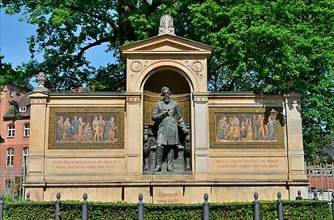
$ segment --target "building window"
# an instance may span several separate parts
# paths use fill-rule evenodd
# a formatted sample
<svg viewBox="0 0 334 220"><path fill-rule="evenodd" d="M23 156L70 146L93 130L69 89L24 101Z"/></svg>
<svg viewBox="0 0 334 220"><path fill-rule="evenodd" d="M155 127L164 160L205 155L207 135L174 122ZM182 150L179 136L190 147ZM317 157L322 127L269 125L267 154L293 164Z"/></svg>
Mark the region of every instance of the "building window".
<svg viewBox="0 0 334 220"><path fill-rule="evenodd" d="M12 97L14 96L14 89L13 88L9 88L9 96Z"/></svg>
<svg viewBox="0 0 334 220"><path fill-rule="evenodd" d="M12 186L11 182L12 184L11 178L10 180L9 178L5 180L5 191L7 192L11 191L11 186L12 188L11 184Z"/></svg>
<svg viewBox="0 0 334 220"><path fill-rule="evenodd" d="M21 112L22 113L27 111L27 107L25 106L19 108L19 112Z"/></svg>
<svg viewBox="0 0 334 220"><path fill-rule="evenodd" d="M23 151L22 164L24 166L28 165L27 164L28 159L29 151L28 147L24 147L26 148L23 148Z"/></svg>
<svg viewBox="0 0 334 220"><path fill-rule="evenodd" d="M8 148L7 151L7 158L6 165L9 166L13 166L14 164L14 149L12 148Z"/></svg>
<svg viewBox="0 0 334 220"><path fill-rule="evenodd" d="M29 137L30 135L30 125L31 124L27 123L25 124L24 125L24 137Z"/></svg>
<svg viewBox="0 0 334 220"><path fill-rule="evenodd" d="M7 136L10 137L14 137L15 135L15 125L12 124L8 126L8 132Z"/></svg>

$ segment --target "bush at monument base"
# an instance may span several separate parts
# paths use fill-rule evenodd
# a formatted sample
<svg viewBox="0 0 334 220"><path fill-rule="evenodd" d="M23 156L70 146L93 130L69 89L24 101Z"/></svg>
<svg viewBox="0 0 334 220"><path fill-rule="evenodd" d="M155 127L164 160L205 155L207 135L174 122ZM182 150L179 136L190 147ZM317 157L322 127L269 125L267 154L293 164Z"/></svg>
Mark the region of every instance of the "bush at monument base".
<svg viewBox="0 0 334 220"><path fill-rule="evenodd" d="M28 219L41 220L55 219L55 202L20 202L18 203L6 203L4 209L4 220L24 220ZM171 219L175 220L194 219L202 219L203 211L203 204L194 205L176 204L157 205L149 204L145 204L144 211L144 219ZM331 212L330 205L325 201L283 201L283 205L284 219L295 220L324 219L331 219ZM110 219L115 220L127 220L137 219L137 204L119 203L101 203L93 202L88 204L88 219L101 220L106 220ZM253 220L252 203L227 203L221 204L215 203L210 203L210 220L218 219L233 220ZM81 220L81 202L77 201L61 201L60 215L62 220ZM277 219L276 201L260 201L260 207L261 219L268 220Z"/></svg>

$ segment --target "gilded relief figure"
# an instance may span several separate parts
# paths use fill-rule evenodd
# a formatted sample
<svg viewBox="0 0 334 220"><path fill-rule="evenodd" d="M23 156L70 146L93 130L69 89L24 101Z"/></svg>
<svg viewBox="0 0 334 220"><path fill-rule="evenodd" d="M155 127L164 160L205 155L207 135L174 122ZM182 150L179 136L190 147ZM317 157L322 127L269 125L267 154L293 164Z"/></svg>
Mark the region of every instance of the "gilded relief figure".
<svg viewBox="0 0 334 220"><path fill-rule="evenodd" d="M87 123L85 127L84 126L83 135L83 141L93 141L93 130L91 125L89 124L91 123Z"/></svg>
<svg viewBox="0 0 334 220"><path fill-rule="evenodd" d="M79 121L77 116L74 116L74 118L71 123L72 133L73 134L72 137L73 141L77 141L78 140L79 128Z"/></svg>
<svg viewBox="0 0 334 220"><path fill-rule="evenodd" d="M99 123L100 123L98 135L99 135L99 139L102 140L104 140L103 136L104 132L104 129L106 122L103 118L102 115L99 115Z"/></svg>
<svg viewBox="0 0 334 220"><path fill-rule="evenodd" d="M274 119L273 119L271 115L268 119L268 124L267 122L268 130L268 134L267 139L270 140L275 140L276 138L276 123Z"/></svg>
<svg viewBox="0 0 334 220"><path fill-rule="evenodd" d="M79 117L79 127L78 131L79 129L78 136L78 141L83 141L83 134L84 130L85 122L84 122L82 117Z"/></svg>
<svg viewBox="0 0 334 220"><path fill-rule="evenodd" d="M229 132L229 125L227 121L227 119L225 116L221 118L218 122L217 135L217 139L220 139L225 140L227 135Z"/></svg>
<svg viewBox="0 0 334 220"><path fill-rule="evenodd" d="M107 122L105 126L104 133L104 140L107 141L107 140L111 141L115 140L116 136L116 132L117 128L114 117L110 117L110 118Z"/></svg>
<svg viewBox="0 0 334 220"><path fill-rule="evenodd" d="M246 123L246 136L245 141L247 141L252 140L253 134L252 126L252 122L251 118L247 118L245 119Z"/></svg>
<svg viewBox="0 0 334 220"><path fill-rule="evenodd" d="M71 141L72 139L72 128L71 124L69 120L69 117L66 117L64 124L64 130L65 128L64 136L63 140L66 141Z"/></svg>
<svg viewBox="0 0 334 220"><path fill-rule="evenodd" d="M59 116L56 124L56 141L61 141L63 140L64 130L64 120L62 116Z"/></svg>
<svg viewBox="0 0 334 220"><path fill-rule="evenodd" d="M99 121L97 116L94 116L94 120L93 120L92 124L94 135L93 140L95 141L99 141L100 139L100 121Z"/></svg>

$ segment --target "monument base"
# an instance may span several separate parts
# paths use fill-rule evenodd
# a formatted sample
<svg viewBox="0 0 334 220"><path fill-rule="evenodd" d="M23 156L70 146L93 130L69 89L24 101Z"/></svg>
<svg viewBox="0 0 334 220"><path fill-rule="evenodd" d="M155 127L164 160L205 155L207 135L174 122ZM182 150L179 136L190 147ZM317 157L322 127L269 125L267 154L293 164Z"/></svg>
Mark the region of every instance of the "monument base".
<svg viewBox="0 0 334 220"><path fill-rule="evenodd" d="M30 200L47 201L55 201L57 192L61 193L61 200L82 200L83 193L88 193L88 201L95 201L110 202L123 201L131 203L137 203L139 193L143 193L144 203L154 203L158 204L167 203L185 203L189 204L196 203L202 203L204 194L208 193L210 202L226 202L249 201L254 201L254 192L258 192L260 200L272 200L277 197L277 193L281 192L283 200L294 200L297 195L297 191L301 189L302 195L307 195L307 181L303 181L290 183L285 181L258 181L254 182L248 181L228 181L224 182L218 181L191 181L192 175L183 175L181 176L173 175L173 179L179 179L183 178L184 180L175 180L171 181L171 176L167 176L160 178L164 176L152 176L153 178L158 177L156 180L147 182L118 182L90 183L84 182L76 183L72 182L52 183L39 184L25 183L26 191L30 193Z"/></svg>

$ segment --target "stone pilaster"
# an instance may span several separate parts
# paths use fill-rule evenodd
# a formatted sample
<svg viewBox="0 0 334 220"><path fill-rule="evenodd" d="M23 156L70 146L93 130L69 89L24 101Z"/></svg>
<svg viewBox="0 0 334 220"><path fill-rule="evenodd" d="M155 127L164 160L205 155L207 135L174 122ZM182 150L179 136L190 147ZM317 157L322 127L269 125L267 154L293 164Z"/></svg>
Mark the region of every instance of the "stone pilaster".
<svg viewBox="0 0 334 220"><path fill-rule="evenodd" d="M303 149L302 126L302 121L301 116L300 101L301 95L295 91L291 91L285 95L285 105L286 129L287 145L289 176L289 182L295 182L306 181L306 176L304 172L304 153Z"/></svg>
<svg viewBox="0 0 334 220"><path fill-rule="evenodd" d="M193 145L195 161L195 172L197 173L204 172L208 172L209 150L209 136L208 127L209 123L208 110L208 98L206 93L193 93L194 111L194 120L192 121L193 125L193 130L194 128L192 139L193 137Z"/></svg>
<svg viewBox="0 0 334 220"><path fill-rule="evenodd" d="M141 174L142 168L142 154L143 148L142 150L143 136L143 122L142 124L143 119L141 105L141 93L135 92L137 93L126 93L126 102L125 125L125 139L126 161L126 169L128 174Z"/></svg>
<svg viewBox="0 0 334 220"><path fill-rule="evenodd" d="M32 183L43 186L44 182L44 159L45 151L47 147L46 132L47 131L46 127L48 122L47 115L47 105L49 94L45 92L36 91L29 96L31 100L31 104L30 121L34 123L30 123L31 131L29 141L29 154L27 172L27 177L26 181L27 185L27 192L30 192L31 198L38 198L39 200L43 200L43 195L40 191L40 188L29 189L29 185Z"/></svg>

